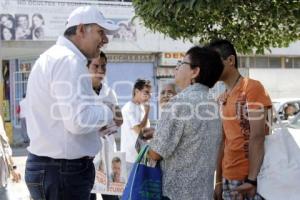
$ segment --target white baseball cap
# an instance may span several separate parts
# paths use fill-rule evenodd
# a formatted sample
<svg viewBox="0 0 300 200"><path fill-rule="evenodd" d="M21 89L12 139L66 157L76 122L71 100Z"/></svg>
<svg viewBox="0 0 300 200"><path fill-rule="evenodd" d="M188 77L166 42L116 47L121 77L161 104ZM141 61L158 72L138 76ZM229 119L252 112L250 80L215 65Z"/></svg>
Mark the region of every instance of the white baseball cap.
<svg viewBox="0 0 300 200"><path fill-rule="evenodd" d="M70 27L79 25L80 24L93 24L93 23L97 24L106 30L111 32L115 31L119 29L119 26L116 25L111 23L107 23L107 21L105 17L103 15L96 7L88 6L82 6L84 7L79 7L77 8L70 14L66 24L65 30L66 30Z"/></svg>

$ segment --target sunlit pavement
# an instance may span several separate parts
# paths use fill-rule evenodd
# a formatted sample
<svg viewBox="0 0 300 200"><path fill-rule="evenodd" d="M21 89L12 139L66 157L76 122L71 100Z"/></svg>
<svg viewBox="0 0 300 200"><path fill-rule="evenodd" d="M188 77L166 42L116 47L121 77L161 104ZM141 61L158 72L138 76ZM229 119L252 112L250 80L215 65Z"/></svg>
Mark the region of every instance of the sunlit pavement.
<svg viewBox="0 0 300 200"><path fill-rule="evenodd" d="M3 200L28 200L30 199L28 190L27 189L24 179L24 174L27 151L26 148L14 148L13 151L13 157L14 161L18 168L18 169L21 173L22 178L21 182L17 183L13 183L10 181L6 188L1 188L0 191L0 199Z"/></svg>

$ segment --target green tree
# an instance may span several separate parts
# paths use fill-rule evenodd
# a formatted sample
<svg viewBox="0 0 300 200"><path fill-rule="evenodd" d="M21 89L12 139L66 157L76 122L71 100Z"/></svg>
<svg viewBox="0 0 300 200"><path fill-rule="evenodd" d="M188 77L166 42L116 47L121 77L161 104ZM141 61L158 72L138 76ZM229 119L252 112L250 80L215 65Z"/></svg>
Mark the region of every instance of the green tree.
<svg viewBox="0 0 300 200"><path fill-rule="evenodd" d="M137 16L141 18L145 25L147 27L154 31L158 31L175 39L187 39L193 41L197 41L202 44L206 43L216 38L226 38L233 42L237 49L241 53L249 53L254 51L257 53L263 53L265 49L272 47L286 47L292 42L300 39L300 0L133 0L133 5Z"/></svg>

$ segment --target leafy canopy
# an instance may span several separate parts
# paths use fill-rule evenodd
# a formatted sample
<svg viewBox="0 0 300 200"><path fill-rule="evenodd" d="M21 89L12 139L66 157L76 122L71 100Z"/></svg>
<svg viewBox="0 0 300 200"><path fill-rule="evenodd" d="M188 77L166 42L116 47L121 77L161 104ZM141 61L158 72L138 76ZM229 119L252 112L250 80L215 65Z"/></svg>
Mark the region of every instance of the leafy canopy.
<svg viewBox="0 0 300 200"><path fill-rule="evenodd" d="M227 39L234 43L239 53L249 53L254 50L258 53L263 53L265 49L272 47L286 47L292 42L300 39L300 0L133 0L133 5L135 9L136 15L142 19L146 27L154 31L158 31L175 39L187 39L191 41L197 41L202 44L206 43L214 39L219 38Z"/></svg>

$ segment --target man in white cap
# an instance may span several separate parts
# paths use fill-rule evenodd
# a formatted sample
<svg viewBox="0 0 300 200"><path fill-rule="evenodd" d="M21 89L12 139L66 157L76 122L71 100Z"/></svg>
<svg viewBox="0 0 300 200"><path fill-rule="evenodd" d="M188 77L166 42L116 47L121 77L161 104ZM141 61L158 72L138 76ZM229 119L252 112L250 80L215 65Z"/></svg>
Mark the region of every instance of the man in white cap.
<svg viewBox="0 0 300 200"><path fill-rule="evenodd" d="M59 37L55 45L39 56L30 74L27 89L27 125L30 142L28 149L29 153L26 164L25 180L31 196L34 200L38 199L57 200L61 199L68 200L88 200L94 183L95 173L93 158L100 149L100 139L98 135L99 130L113 120L120 126L122 122L115 114L115 108L100 103L92 89L91 79L88 74L87 61L99 55L101 47L108 42L107 31L115 31L118 27L108 23L100 11L93 7L87 6L75 9L70 15L67 22L64 36Z"/></svg>

